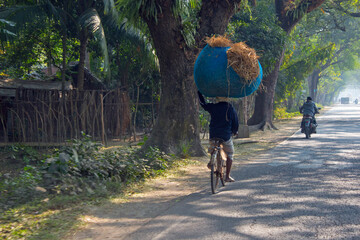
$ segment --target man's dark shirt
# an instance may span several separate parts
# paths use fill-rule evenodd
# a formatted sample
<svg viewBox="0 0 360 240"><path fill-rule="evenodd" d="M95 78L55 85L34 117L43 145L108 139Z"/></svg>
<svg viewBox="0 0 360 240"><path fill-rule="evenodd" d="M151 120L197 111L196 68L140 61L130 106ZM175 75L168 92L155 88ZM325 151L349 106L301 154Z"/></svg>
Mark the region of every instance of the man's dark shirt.
<svg viewBox="0 0 360 240"><path fill-rule="evenodd" d="M211 103L206 103L204 98L200 92L198 92L199 97L200 101L200 104L204 109L209 112L211 116L210 127L210 138L220 138L226 141L230 139L232 134L236 134L238 130L238 118L236 113L234 109L230 103L224 102L220 102L215 104Z"/></svg>

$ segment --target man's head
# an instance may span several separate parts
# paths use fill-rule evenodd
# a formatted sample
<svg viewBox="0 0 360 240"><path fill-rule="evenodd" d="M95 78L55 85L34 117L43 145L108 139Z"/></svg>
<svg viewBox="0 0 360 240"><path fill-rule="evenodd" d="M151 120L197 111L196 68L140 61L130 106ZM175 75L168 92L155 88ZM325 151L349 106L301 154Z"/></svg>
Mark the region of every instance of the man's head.
<svg viewBox="0 0 360 240"><path fill-rule="evenodd" d="M312 98L311 97L307 97L307 101L312 101Z"/></svg>

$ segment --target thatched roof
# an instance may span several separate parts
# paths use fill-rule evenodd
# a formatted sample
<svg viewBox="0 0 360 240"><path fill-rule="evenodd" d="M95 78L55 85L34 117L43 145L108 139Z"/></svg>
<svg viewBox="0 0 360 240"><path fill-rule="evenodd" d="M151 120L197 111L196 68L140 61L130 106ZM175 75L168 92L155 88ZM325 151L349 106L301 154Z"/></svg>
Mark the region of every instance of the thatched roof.
<svg viewBox="0 0 360 240"><path fill-rule="evenodd" d="M84 70L84 90L97 90L104 89L106 88L102 80L95 76L90 70L85 67ZM74 86L75 87L77 87L77 79L78 63L77 63L72 66L70 66L70 71L71 69L72 74L71 74Z"/></svg>
<svg viewBox="0 0 360 240"><path fill-rule="evenodd" d="M12 79L8 78L0 77L0 97L14 97L17 88L35 89L54 90L61 90L62 86L61 81L54 81L56 77L51 80L48 77L48 80L41 80L41 77L36 78L36 80L28 80ZM84 73L84 90L94 90L105 89L105 86L102 81L98 78L89 70L85 66ZM77 86L77 77L78 61L70 65L68 70L70 70L69 73L71 75L72 81L65 81L65 90L70 90ZM53 70L56 72L56 69Z"/></svg>
<svg viewBox="0 0 360 240"><path fill-rule="evenodd" d="M0 79L0 96L13 97L15 96L15 92L17 88L37 89L54 90L61 90L62 86L62 83L58 81L45 81L31 80L9 79ZM65 90L69 90L72 89L71 83L69 82L65 82Z"/></svg>

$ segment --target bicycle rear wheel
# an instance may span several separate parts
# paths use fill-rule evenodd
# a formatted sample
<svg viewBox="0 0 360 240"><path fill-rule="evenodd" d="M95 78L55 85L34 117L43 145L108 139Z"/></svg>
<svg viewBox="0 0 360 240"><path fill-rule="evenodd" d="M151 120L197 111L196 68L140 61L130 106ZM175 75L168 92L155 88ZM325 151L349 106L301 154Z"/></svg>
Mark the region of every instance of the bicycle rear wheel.
<svg viewBox="0 0 360 240"><path fill-rule="evenodd" d="M219 175L221 180L222 186L225 186L225 181L226 165L226 161L225 161L221 159L219 159L218 162L219 168L218 166L219 171Z"/></svg>

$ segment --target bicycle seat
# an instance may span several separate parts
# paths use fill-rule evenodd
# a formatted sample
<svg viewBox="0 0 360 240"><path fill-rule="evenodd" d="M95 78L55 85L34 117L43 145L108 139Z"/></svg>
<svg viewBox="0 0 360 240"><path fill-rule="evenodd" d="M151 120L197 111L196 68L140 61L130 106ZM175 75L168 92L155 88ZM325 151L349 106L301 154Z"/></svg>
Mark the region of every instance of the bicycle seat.
<svg viewBox="0 0 360 240"><path fill-rule="evenodd" d="M223 139L217 138L214 138L210 139L211 144L214 148L214 146L219 147L223 148L222 147L222 143L225 141Z"/></svg>
<svg viewBox="0 0 360 240"><path fill-rule="evenodd" d="M225 142L223 139L219 138L212 138L209 140L217 145L219 145L224 142Z"/></svg>

